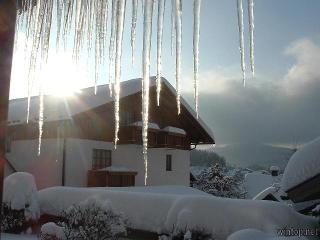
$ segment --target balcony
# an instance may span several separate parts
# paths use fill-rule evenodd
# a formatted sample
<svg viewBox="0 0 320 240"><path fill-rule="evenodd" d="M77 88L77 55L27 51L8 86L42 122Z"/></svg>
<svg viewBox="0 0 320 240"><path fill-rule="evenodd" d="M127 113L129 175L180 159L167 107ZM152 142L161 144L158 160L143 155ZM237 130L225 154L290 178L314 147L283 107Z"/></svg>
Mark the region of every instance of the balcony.
<svg viewBox="0 0 320 240"><path fill-rule="evenodd" d="M124 187L135 186L135 177L137 174L137 172L133 171L117 169L118 170L113 170L111 167L110 169L90 170L88 171L87 176L88 181L87 183L88 187Z"/></svg>
<svg viewBox="0 0 320 240"><path fill-rule="evenodd" d="M150 123L152 127L149 126L148 133L148 144L149 148L168 148L190 150L190 140L187 136L186 132L181 129L172 127L168 127L161 129L155 124ZM119 136L119 144L135 144L142 145L142 127L138 125L132 125L130 126L124 126L120 127Z"/></svg>

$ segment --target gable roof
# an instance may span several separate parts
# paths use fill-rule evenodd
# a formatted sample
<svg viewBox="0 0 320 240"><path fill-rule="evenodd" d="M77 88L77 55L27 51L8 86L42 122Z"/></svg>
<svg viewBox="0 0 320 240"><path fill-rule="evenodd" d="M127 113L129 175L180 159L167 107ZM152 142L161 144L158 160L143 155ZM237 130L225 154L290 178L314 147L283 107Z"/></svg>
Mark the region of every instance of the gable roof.
<svg viewBox="0 0 320 240"><path fill-rule="evenodd" d="M48 95L44 95L44 121L48 122L52 121L72 119L72 116L88 110L114 101L114 98L110 96L109 88L107 84L98 86L96 96L94 93L94 87L85 88L81 90L81 93L78 93L73 96L64 97ZM27 108L28 98L22 98L10 100L9 105L8 125L14 125L26 123L27 117ZM141 78L137 78L121 82L120 98L121 98L141 92ZM196 119L196 113L183 97L181 97L181 103L212 139L214 142L214 135L210 128L204 123L200 117ZM30 121L37 122L39 115L39 96L32 96L30 103ZM176 91L172 85L164 78L162 78L162 84L165 84L172 93L172 94L176 95ZM150 77L150 87L154 87L156 84L155 77Z"/></svg>

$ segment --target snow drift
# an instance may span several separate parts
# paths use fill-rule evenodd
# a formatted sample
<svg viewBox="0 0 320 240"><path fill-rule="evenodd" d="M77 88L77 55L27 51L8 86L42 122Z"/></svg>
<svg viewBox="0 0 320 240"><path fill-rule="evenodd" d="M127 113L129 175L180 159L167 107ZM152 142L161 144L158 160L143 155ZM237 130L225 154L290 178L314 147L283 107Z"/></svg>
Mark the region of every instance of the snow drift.
<svg viewBox="0 0 320 240"><path fill-rule="evenodd" d="M242 200L228 199L196 194L190 195L167 194L140 192L130 192L111 190L104 188L82 188L60 187L54 187L42 190L39 193L40 204L42 213L57 215L74 204L78 204L89 197L95 197L104 200L110 201L112 205L118 212L122 212L127 217L131 228L160 233L170 233L173 229L176 231L188 229L201 229L208 233L212 234L215 239L225 239L231 234L242 229L253 228L272 234L276 233L277 229L284 227L309 228L314 226L316 222L315 218L305 216L296 212L291 208L281 203L266 201Z"/></svg>

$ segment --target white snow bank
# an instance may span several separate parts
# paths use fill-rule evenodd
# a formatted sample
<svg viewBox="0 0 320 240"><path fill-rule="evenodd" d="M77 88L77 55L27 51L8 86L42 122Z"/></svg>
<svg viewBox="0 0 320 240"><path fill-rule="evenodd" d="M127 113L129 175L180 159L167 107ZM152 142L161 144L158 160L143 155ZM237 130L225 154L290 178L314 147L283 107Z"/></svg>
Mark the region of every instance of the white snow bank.
<svg viewBox="0 0 320 240"><path fill-rule="evenodd" d="M229 236L227 240L306 240L308 239L302 236L282 237L280 236L268 234L258 230L254 229L244 229L246 230L241 230L237 232L236 232L230 236Z"/></svg>
<svg viewBox="0 0 320 240"><path fill-rule="evenodd" d="M161 130L165 132L180 134L183 135L186 135L186 131L183 129L175 127L169 126L166 127Z"/></svg>
<svg viewBox="0 0 320 240"><path fill-rule="evenodd" d="M219 198L212 196L167 194L157 193L153 193L131 192L91 188L54 187L39 191L39 195L42 213L57 215L74 204L78 204L88 198L93 197L110 201L116 211L124 213L130 223L132 228L160 233L170 233L175 228L175 230L196 229L202 229L211 234L217 239L224 239L232 233L239 230L249 228L256 228L266 232L275 233L276 229L287 226L300 228L311 227L317 223L314 218L305 216L298 213L284 204L268 201L239 200Z"/></svg>
<svg viewBox="0 0 320 240"><path fill-rule="evenodd" d="M37 189L33 175L23 172L18 172L8 176L4 180L4 191L3 202L7 204L12 209L18 210L25 209L25 215L27 219L38 219L40 215L39 205L38 202Z"/></svg>
<svg viewBox="0 0 320 240"><path fill-rule="evenodd" d="M282 180L282 187L284 191L286 191L311 178L319 174L320 174L320 137L305 145L300 149L296 152L293 155L290 159L284 173Z"/></svg>

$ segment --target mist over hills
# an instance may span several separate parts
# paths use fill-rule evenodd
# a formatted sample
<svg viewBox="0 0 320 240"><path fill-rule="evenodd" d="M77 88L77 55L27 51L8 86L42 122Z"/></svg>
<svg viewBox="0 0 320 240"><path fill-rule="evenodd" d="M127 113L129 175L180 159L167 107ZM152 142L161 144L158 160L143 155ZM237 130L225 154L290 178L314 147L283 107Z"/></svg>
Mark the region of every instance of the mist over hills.
<svg viewBox="0 0 320 240"><path fill-rule="evenodd" d="M273 165L279 166L282 171L285 167L287 165L288 161L294 152L294 149L283 147L274 146L262 144L235 144L221 147L217 146L212 150L206 150L212 153L212 151L225 159L227 164L236 167L246 168L250 168L253 170L265 169L269 169ZM203 159L203 155L200 160L199 154L191 154L191 165L195 166L196 165L201 166L210 164L210 162L215 163L217 156L210 157L205 160ZM211 156L210 154L207 156Z"/></svg>

